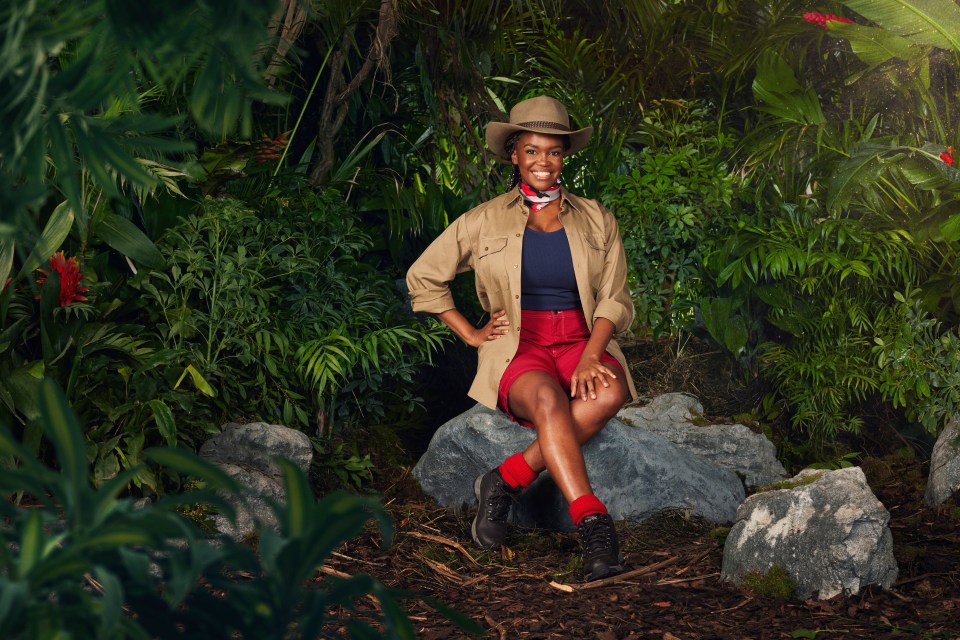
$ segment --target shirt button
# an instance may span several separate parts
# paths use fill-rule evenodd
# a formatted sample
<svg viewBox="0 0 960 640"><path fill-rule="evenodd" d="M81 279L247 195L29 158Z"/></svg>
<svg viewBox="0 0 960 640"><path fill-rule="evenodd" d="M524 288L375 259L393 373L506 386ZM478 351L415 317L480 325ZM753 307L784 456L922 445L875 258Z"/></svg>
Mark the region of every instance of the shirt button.
<svg viewBox="0 0 960 640"><path fill-rule="evenodd" d="M518 237L521 237L521 235L522 234L518 233L517 232L516 237L520 238Z"/></svg>
<svg viewBox="0 0 960 640"><path fill-rule="evenodd" d="M519 267L518 266L516 263L514 266L515 269Z"/></svg>
<svg viewBox="0 0 960 640"><path fill-rule="evenodd" d="M508 363L510 362L510 358L506 358L506 362Z"/></svg>
<svg viewBox="0 0 960 640"><path fill-rule="evenodd" d="M484 251L487 251L489 248L490 247L484 247Z"/></svg>
<svg viewBox="0 0 960 640"><path fill-rule="evenodd" d="M516 294L515 299L519 299L520 297L521 296L517 295Z"/></svg>

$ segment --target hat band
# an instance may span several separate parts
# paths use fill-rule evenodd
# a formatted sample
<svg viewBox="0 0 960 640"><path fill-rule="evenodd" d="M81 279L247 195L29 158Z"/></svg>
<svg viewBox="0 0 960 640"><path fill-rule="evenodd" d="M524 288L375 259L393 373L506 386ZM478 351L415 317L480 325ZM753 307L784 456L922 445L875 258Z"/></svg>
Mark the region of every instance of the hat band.
<svg viewBox="0 0 960 640"><path fill-rule="evenodd" d="M559 123L548 121L532 121L519 123L514 126L518 126L528 128L544 128L555 129L565 131L570 131L570 127Z"/></svg>

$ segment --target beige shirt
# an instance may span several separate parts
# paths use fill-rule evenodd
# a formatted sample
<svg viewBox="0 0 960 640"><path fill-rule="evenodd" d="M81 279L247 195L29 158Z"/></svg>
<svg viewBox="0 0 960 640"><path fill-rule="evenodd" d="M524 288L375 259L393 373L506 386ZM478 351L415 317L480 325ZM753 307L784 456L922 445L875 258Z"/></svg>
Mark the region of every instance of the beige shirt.
<svg viewBox="0 0 960 640"><path fill-rule="evenodd" d="M478 370L469 392L470 397L491 408L496 408L498 383L519 345L521 306L521 264L522 242L529 212L518 192L514 190L484 203L457 218L423 253L408 271L406 280L414 311L437 314L456 307L449 286L457 273L474 270L477 294L483 309L489 312L504 309L513 329L498 339L483 343L478 350ZM596 201L578 197L562 189L560 219L569 241L582 307L591 331L596 318L606 318L614 323L616 334L628 329L635 314L627 285L626 261L616 218ZM632 398L636 399L637 393L622 351L614 339L605 349L623 366Z"/></svg>

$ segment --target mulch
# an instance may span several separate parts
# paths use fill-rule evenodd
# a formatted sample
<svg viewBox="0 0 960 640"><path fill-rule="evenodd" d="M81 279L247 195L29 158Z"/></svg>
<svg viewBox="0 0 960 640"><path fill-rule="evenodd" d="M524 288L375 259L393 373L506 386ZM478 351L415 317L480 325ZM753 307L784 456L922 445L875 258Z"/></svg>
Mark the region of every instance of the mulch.
<svg viewBox="0 0 960 640"><path fill-rule="evenodd" d="M581 583L577 540L574 532L516 531L500 551L474 549L468 532L473 512L457 513L438 508L409 477L407 468L398 469L380 492L397 528L392 546L385 548L373 529L337 550L324 568L325 574L344 575L369 574L390 585L449 605L479 624L490 638L637 640L757 640L793 638L884 640L911 638L960 640L960 509L954 501L933 510L925 505L922 494L926 473L924 462L915 457L894 454L861 459L860 463L875 493L888 510L900 575L892 588L869 587L854 595L840 595L827 600L799 600L765 595L720 580L724 530L683 513L664 513L643 522L618 522L621 545L628 562L627 572L613 579L587 584ZM736 399L748 395L729 386L722 388L697 371L703 367L678 366L674 357L658 364L658 380L635 375L652 396L668 388L694 391L713 414L736 411ZM433 640L471 637L422 599L410 598L404 604L420 639ZM341 620L373 613L378 606L373 598L358 599L355 610L334 612ZM701 351L691 357L706 361Z"/></svg>
<svg viewBox="0 0 960 640"><path fill-rule="evenodd" d="M486 629L488 638L647 640L826 638L925 638L960 639L960 508L925 508L915 483L892 481L876 493L891 514L891 528L901 575L891 589L869 587L855 595L841 595L828 600L794 600L762 595L721 581L722 530L682 513L665 513L643 522L618 522L622 547L629 565L626 574L588 585L580 582L577 541L573 532L517 531L499 551L481 551L472 546L469 529L472 512L458 514L439 508L409 484L388 498L396 529L393 545L382 550L380 537L372 531L340 548L325 567L330 574L371 574L386 584L432 598L457 609ZM470 636L422 600L410 599L404 603L420 639L466 638ZM357 612L339 611L342 619L371 612L377 604L368 599L357 602ZM892 468L893 477L911 478L910 470Z"/></svg>

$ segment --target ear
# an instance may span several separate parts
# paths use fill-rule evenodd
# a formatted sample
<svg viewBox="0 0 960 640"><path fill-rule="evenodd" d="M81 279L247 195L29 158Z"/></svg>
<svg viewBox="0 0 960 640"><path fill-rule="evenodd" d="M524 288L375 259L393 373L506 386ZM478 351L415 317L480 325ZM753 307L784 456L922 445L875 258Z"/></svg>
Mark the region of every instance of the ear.
<svg viewBox="0 0 960 640"><path fill-rule="evenodd" d="M517 152L517 146L519 145L515 145L510 157L511 162L515 167L519 164Z"/></svg>

